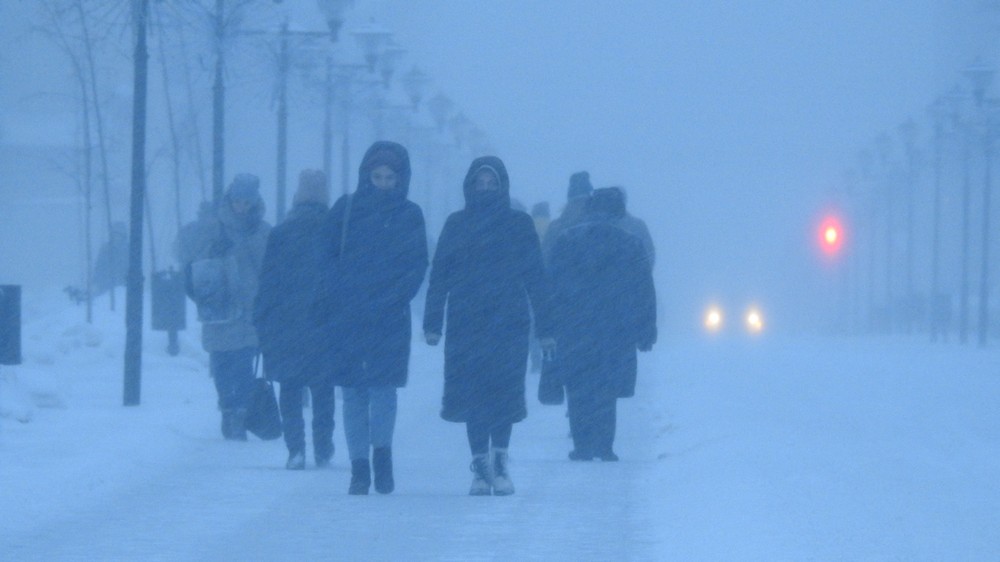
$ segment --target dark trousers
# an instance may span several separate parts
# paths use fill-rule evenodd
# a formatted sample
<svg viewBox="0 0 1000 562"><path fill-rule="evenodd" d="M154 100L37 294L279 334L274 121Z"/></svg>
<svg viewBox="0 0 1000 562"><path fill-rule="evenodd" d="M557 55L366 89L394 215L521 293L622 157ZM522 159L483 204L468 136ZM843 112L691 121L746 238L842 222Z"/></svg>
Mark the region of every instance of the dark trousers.
<svg viewBox="0 0 1000 562"><path fill-rule="evenodd" d="M616 429L616 414L617 398L613 393L606 391L596 391L588 386L576 387L569 385L567 391L568 413L574 448L581 453L598 455L612 452Z"/></svg>
<svg viewBox="0 0 1000 562"><path fill-rule="evenodd" d="M497 425L492 425L487 422L479 420L470 420L466 425L468 439L472 456L488 454L492 442L492 447L504 449L508 448L512 432L512 424L508 423Z"/></svg>
<svg viewBox="0 0 1000 562"><path fill-rule="evenodd" d="M305 452L305 444L303 406L304 389L309 388L312 401L312 436L315 456L321 459L331 457L333 450L332 436L334 427L335 400L333 382L328 376L309 382L296 378L280 383L280 394L279 399L285 443L290 452Z"/></svg>
<svg viewBox="0 0 1000 562"><path fill-rule="evenodd" d="M216 351L210 352L210 371L214 381L218 395L218 404L221 411L244 410L248 408L253 386L254 372L253 362L257 352L255 348L250 347L231 351Z"/></svg>

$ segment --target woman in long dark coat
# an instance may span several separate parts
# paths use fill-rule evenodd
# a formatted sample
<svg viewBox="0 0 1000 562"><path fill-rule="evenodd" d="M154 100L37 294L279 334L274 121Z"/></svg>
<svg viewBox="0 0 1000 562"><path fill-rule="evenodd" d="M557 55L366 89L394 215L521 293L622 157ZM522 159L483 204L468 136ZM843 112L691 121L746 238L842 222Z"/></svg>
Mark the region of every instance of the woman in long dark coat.
<svg viewBox="0 0 1000 562"><path fill-rule="evenodd" d="M305 445L303 407L303 389L309 388L312 399L312 435L316 467L328 466L333 455L334 402L333 387L329 371L324 367L320 352L322 344L318 331L307 321L322 281L322 231L329 204L329 193L324 172L306 169L301 174L292 209L285 221L271 230L266 247L253 319L261 345L266 377L280 383L280 405L284 438L289 454L286 469L300 470L305 468Z"/></svg>
<svg viewBox="0 0 1000 562"><path fill-rule="evenodd" d="M343 387L344 426L352 467L350 494L368 494L373 469L376 492L386 494L394 490L391 447L396 415L397 389L407 383L411 336L410 303L422 284L428 263L425 225L421 209L407 198L411 170L407 149L396 143L380 140L370 147L360 164L358 188L353 194L342 196L329 212L326 227L327 250L324 267L327 277L324 299L319 308L325 318L334 384Z"/></svg>
<svg viewBox="0 0 1000 562"><path fill-rule="evenodd" d="M571 460L591 460L596 457L606 461L619 460L613 449L615 433L617 399L634 395L637 370L636 351L650 351L657 337L655 291L647 254L640 239L617 226L615 222L625 211L623 192L615 187L594 190L588 201L587 214L583 222L567 230L556 242L550 258L550 272L553 290L553 316L559 351L559 370L567 389L569 415L574 448L569 455Z"/></svg>
<svg viewBox="0 0 1000 562"><path fill-rule="evenodd" d="M526 213L510 209L509 176L500 158L488 156L473 160L463 184L466 208L449 216L439 239L430 278L423 325L427 342L435 346L441 337L447 303L445 342L445 384L441 417L448 421L465 423L473 460L474 478L470 495L506 495L514 492L507 465L507 453L513 424L526 418L525 385L531 316L533 309L537 332L548 354L554 348L548 321L548 298L539 240L532 220Z"/></svg>

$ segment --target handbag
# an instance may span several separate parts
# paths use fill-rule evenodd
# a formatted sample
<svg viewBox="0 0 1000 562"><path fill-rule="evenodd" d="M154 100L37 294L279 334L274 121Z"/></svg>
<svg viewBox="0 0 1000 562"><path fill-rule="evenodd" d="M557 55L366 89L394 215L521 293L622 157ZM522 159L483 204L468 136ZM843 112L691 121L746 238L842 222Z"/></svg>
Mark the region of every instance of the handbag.
<svg viewBox="0 0 1000 562"><path fill-rule="evenodd" d="M539 380L538 397L539 402L544 405L561 405L564 401L564 385L558 367L558 361L554 358L543 359L541 372Z"/></svg>
<svg viewBox="0 0 1000 562"><path fill-rule="evenodd" d="M254 367L255 376L253 384L252 393L245 422L246 429L262 440L274 440L282 436L282 423L273 383L265 378L256 376L259 365L260 355L256 355Z"/></svg>

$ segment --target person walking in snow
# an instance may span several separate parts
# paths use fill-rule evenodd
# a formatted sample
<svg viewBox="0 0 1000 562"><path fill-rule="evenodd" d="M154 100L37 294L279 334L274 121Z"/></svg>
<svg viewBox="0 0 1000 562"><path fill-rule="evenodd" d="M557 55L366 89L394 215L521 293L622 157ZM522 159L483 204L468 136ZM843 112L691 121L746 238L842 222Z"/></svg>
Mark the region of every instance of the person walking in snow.
<svg viewBox="0 0 1000 562"><path fill-rule="evenodd" d="M127 227L124 222L117 221L112 224L109 240L102 245L98 253L91 278L92 296L99 296L119 286L125 286L128 270L128 249L129 245Z"/></svg>
<svg viewBox="0 0 1000 562"><path fill-rule="evenodd" d="M542 241L543 255L547 264L556 242L563 232L574 226L583 220L586 212L587 199L593 191L589 173L584 170L571 175L569 182L566 205L558 218L549 223Z"/></svg>
<svg viewBox="0 0 1000 562"><path fill-rule="evenodd" d="M320 310L323 320L334 384L343 388L343 421L352 470L348 493L355 495L367 494L372 484L372 470L376 492L387 494L393 491L392 441L397 409L397 389L407 383L411 336L410 303L422 284L428 263L425 225L421 207L407 199L411 173L409 154L403 146L393 142L378 141L369 148L360 165L358 188L353 194L342 196L328 213L325 226L324 242L326 246L322 267L326 276Z"/></svg>
<svg viewBox="0 0 1000 562"><path fill-rule="evenodd" d="M568 409L574 448L568 455L571 460L589 460L618 461L613 445L615 436L617 398L634 396L637 370L636 350L650 351L657 338L655 290L647 256L640 240L617 226L614 221L624 213L624 196L618 188L597 189L588 199L585 221L563 233L553 249L550 265L553 293L553 315L559 355L560 372L567 390Z"/></svg>
<svg viewBox="0 0 1000 562"><path fill-rule="evenodd" d="M631 214L627 209L627 193L623 187L613 187L620 192L622 201L621 205L615 205L615 209L614 224L626 232L636 237L641 242L650 268L655 265L655 249L653 241L647 226L645 222Z"/></svg>
<svg viewBox="0 0 1000 562"><path fill-rule="evenodd" d="M280 407L284 439L288 450L287 470L305 469L305 444L303 406L304 389L308 388L312 399L312 436L315 466L328 467L334 452L333 439L335 402L331 374L323 363L321 333L308 321L322 282L322 232L329 205L329 192L326 175L319 170L304 170L300 175L298 187L293 199L293 206L286 220L271 231L267 244L254 313L254 323L257 329L267 378L280 383Z"/></svg>
<svg viewBox="0 0 1000 562"><path fill-rule="evenodd" d="M239 174L234 178L218 208L202 214L196 222L188 224L182 229L178 242L178 258L187 273L188 293L198 306L198 317L202 324L202 345L210 356L210 370L217 390L219 407L222 413L222 435L229 440L247 440L245 420L254 378L254 359L258 351L258 340L252 321L252 315L267 238L271 227L263 218L265 206L259 192L259 179L253 174Z"/></svg>
<svg viewBox="0 0 1000 562"><path fill-rule="evenodd" d="M445 334L445 381L441 417L447 421L465 423L473 461L471 495L507 495L515 493L508 466L508 450L513 424L526 418L525 384L532 311L545 353L555 352L549 323L548 294L539 241L531 218L525 213L511 209L508 173L501 159L489 156L474 159L463 182L465 208L449 216L440 236L430 276L423 325L426 343L436 345Z"/></svg>

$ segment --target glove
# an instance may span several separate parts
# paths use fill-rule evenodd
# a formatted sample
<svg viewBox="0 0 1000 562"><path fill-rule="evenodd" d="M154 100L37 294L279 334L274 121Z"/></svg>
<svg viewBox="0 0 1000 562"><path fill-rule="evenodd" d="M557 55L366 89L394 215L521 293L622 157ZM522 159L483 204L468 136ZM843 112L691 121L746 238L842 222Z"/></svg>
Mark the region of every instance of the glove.
<svg viewBox="0 0 1000 562"><path fill-rule="evenodd" d="M541 348L543 361L552 362L555 358L557 345L555 338L540 338L539 343Z"/></svg>
<svg viewBox="0 0 1000 562"><path fill-rule="evenodd" d="M431 346L435 346L439 343L441 339L441 335L439 334L429 332L425 332L424 337L427 344Z"/></svg>

